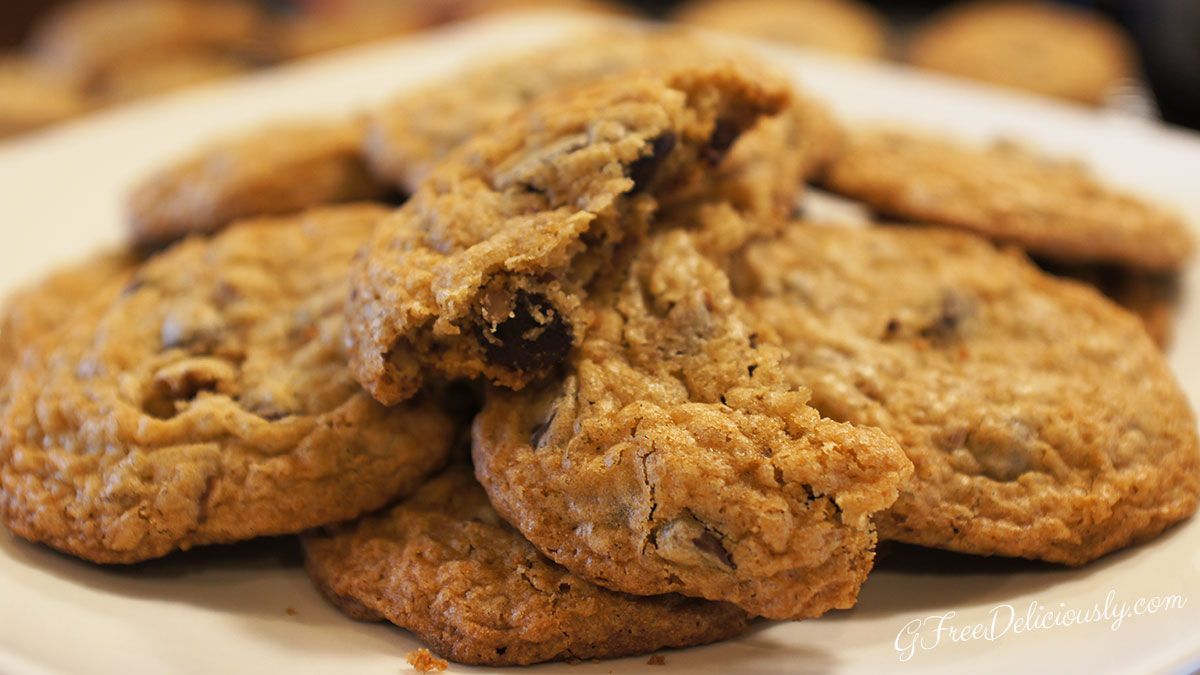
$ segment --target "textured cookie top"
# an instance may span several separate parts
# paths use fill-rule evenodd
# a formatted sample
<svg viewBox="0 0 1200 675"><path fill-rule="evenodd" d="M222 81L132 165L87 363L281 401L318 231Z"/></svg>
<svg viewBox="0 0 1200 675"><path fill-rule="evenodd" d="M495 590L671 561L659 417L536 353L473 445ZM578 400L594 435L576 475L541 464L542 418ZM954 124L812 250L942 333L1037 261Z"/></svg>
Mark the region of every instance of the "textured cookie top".
<svg viewBox="0 0 1200 675"><path fill-rule="evenodd" d="M633 260L600 279L587 301L595 314L580 346L562 366L563 375L518 392L492 388L475 424L473 452L477 474L499 512L543 552L578 575L614 589L641 594L672 592L735 603L750 613L775 618L804 618L851 606L873 560L875 536L871 515L891 505L911 467L896 444L879 432L819 418L803 388L789 386L782 378L783 351L769 344L729 289L727 277L696 250L688 233L673 231L654 236L638 249Z"/></svg>
<svg viewBox="0 0 1200 675"><path fill-rule="evenodd" d="M20 352L31 347L56 331L79 309L111 282L129 273L139 261L133 252L120 251L100 254L83 261L55 271L35 283L11 293L0 310L0 388L7 384L9 371L17 363Z"/></svg>
<svg viewBox="0 0 1200 675"><path fill-rule="evenodd" d="M831 165L824 181L831 190L862 200L880 212L903 219L962 227L1001 241L1013 243L1037 255L1058 261L1107 262L1156 269L1180 267L1194 252L1194 240L1178 216L1104 185L1079 164L1041 158L1011 144L998 144L983 150L921 135L891 131L878 131L853 135Z"/></svg>
<svg viewBox="0 0 1200 675"><path fill-rule="evenodd" d="M1090 104L1101 104L1107 90L1123 78L1132 77L1136 69L1135 50L1119 28L1097 13L1054 3L986 0L982 2L960 3L937 15L917 32L911 43L908 58L914 65Z"/></svg>
<svg viewBox="0 0 1200 675"><path fill-rule="evenodd" d="M149 176L132 192L129 205L131 230L135 241L158 246L190 234L212 232L234 220L245 217L296 212L310 206L378 197L385 191L370 175L359 153L362 130L358 124L346 122L295 122L261 129L220 141L191 157Z"/></svg>
<svg viewBox="0 0 1200 675"><path fill-rule="evenodd" d="M739 69L729 66L710 69L684 69L665 74L635 73L546 97L500 126L459 147L429 175L406 205L381 225L354 274L352 296L347 308L355 375L379 400L389 403L409 397L427 376L483 377L506 386L519 387L560 360L573 343L582 282L604 264L617 242L646 231L649 214L661 203L680 201L716 190L722 161L740 133L785 104L787 92L745 77Z"/></svg>
<svg viewBox="0 0 1200 675"><path fill-rule="evenodd" d="M354 618L390 621L409 630L442 655L460 662L498 666L527 664L545 661L617 657L715 641L741 633L748 626L748 615L732 605L685 598L677 595L642 597L613 592L591 584L542 556L533 546L498 516L466 465L458 465L429 481L408 499L386 512L337 529L309 534L304 539L307 566L315 583L332 601Z"/></svg>
<svg viewBox="0 0 1200 675"><path fill-rule="evenodd" d="M901 444L916 470L891 510L877 518L881 537L970 553L1009 555L1080 564L1125 545L1146 539L1196 510L1200 474L1195 421L1184 395L1138 320L1083 285L1048 277L1018 255L998 253L988 242L962 233L922 228L839 229L796 224L783 238L750 247L733 276L753 312L783 335L791 378L813 389L812 404L826 417L878 427Z"/></svg>
<svg viewBox="0 0 1200 675"><path fill-rule="evenodd" d="M539 98L556 91L637 70L651 68L665 71L685 66L712 66L732 61L764 80L775 78L774 74L754 56L674 31L615 30L583 35L566 43L555 44L487 66L473 68L433 84L407 92L369 114L366 153L374 169L411 193L436 162L458 145L485 130L498 125ZM809 162L820 163L823 138L832 131L812 116L823 114L819 105L798 97L793 104L805 107L798 120L810 121L799 141L816 140L813 146L797 144L789 153L781 153L777 144L771 156L806 156L810 150L817 154Z"/></svg>
<svg viewBox="0 0 1200 675"><path fill-rule="evenodd" d="M883 58L889 49L886 20L868 5L854 0L693 0L684 4L672 15L675 20L705 28L788 42L807 47L863 57Z"/></svg>
<svg viewBox="0 0 1200 675"><path fill-rule="evenodd" d="M454 429L449 418L428 402L390 410L377 404L355 384L345 364L342 309L351 258L386 211L372 206L353 206L286 219L243 222L211 241L191 239L150 260L125 283L110 284L56 333L39 354L28 350L11 376L8 402L0 413L0 519L19 535L97 562L130 562L160 556L176 548L289 532L357 516L407 492L445 460Z"/></svg>

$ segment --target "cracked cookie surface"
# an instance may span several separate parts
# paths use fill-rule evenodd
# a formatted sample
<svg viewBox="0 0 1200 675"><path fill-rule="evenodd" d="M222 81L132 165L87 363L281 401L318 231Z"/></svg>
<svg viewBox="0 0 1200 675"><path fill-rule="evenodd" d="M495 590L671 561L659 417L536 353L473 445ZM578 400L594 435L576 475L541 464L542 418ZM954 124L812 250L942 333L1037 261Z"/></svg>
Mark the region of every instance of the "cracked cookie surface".
<svg viewBox="0 0 1200 675"><path fill-rule="evenodd" d="M458 464L430 480L408 499L384 512L347 525L310 533L304 537L306 565L315 583L332 602L356 620L386 620L411 631L440 654L459 662L480 665L522 665L545 661L620 657L666 648L708 643L736 635L748 628L748 615L734 606L671 595L648 597L625 595L595 586L544 557L496 513L466 464Z"/></svg>
<svg viewBox="0 0 1200 675"><path fill-rule="evenodd" d="M137 186L129 198L130 228L136 242L158 247L191 234L208 234L239 218L297 212L311 206L383 197L387 190L371 176L360 154L361 125L350 122L312 122L284 123L222 140L188 158L152 175Z"/></svg>
<svg viewBox="0 0 1200 675"><path fill-rule="evenodd" d="M1194 252L1194 240L1184 223L1176 215L1104 185L1082 167L1073 163L1040 158L1017 146L1001 143L982 149L908 132L878 131L852 134L829 167L823 181L830 190L859 199L881 213L902 219L963 228L1002 242L1015 244L1035 255L1062 262L1108 263L1166 271L1181 266Z"/></svg>
<svg viewBox="0 0 1200 675"><path fill-rule="evenodd" d="M520 387L561 360L576 341L582 287L622 241L646 232L651 214L662 204L685 201L721 188L720 168L741 132L786 104L788 91L759 83L731 65L716 68L630 74L545 98L496 129L460 146L423 181L413 197L377 230L353 276L351 299L347 306L352 364L357 379L378 399L388 404L409 397L427 377L481 377L505 386Z"/></svg>
<svg viewBox="0 0 1200 675"><path fill-rule="evenodd" d="M720 46L681 31L659 30L612 30L582 35L568 43L554 44L502 62L462 72L437 84L406 92L370 113L365 152L375 171L410 193L439 160L466 140L501 123L542 96L564 89L641 69L666 71L685 66L709 67L731 61L765 79L778 77L770 68L751 55ZM754 150L759 162L784 162L777 171L801 172L794 179L774 176L774 181L797 191L804 179L827 160L831 144L838 138L839 131L824 107L802 96L794 96L791 106L797 109L792 116L780 115L793 127L767 130L761 143L744 143L743 155ZM746 180L747 190L757 182ZM789 142L787 153L779 151ZM746 138L758 135L755 129Z"/></svg>
<svg viewBox="0 0 1200 675"><path fill-rule="evenodd" d="M454 429L452 421L429 401L388 409L373 401L353 380L345 363L342 311L351 259L387 210L366 204L314 211L291 218L241 222L210 241L191 239L148 261L129 277L109 284L34 350L27 350L12 373L0 420L0 520L17 534L92 561L126 563L160 556L176 549L295 531L357 516L408 492L446 460Z"/></svg>
<svg viewBox="0 0 1200 675"><path fill-rule="evenodd" d="M881 538L976 554L1016 556L1080 565L1115 549L1149 539L1196 510L1200 471L1195 418L1167 365L1137 320L1082 284L1050 278L1016 253L1001 253L985 240L953 231L917 227L829 228L796 224L782 238L751 246L734 268L735 288L754 312L782 335L790 377L812 389L812 404L826 417L877 427L899 442L916 468L893 507L876 517Z"/></svg>
<svg viewBox="0 0 1200 675"><path fill-rule="evenodd" d="M476 473L498 511L544 553L577 574L606 587L639 594L674 592L737 604L751 614L797 620L852 605L873 561L875 534L871 515L890 506L911 466L894 442L877 431L826 420L807 404L808 391L782 381L782 350L770 344L729 290L727 277L698 251L686 232L671 231L652 236L628 261L597 280L588 300L595 316L560 374L518 392L491 388L472 432Z"/></svg>

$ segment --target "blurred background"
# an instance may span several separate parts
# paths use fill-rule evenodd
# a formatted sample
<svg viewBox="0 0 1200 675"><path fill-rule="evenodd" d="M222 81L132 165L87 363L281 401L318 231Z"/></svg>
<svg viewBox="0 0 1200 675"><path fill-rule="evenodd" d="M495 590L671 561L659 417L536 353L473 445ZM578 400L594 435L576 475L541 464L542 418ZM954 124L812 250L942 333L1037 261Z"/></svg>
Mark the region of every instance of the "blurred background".
<svg viewBox="0 0 1200 675"><path fill-rule="evenodd" d="M791 42L858 58L899 60L919 67L1095 106L1200 129L1200 0L1096 0L1090 1L978 0L547 0L0 0L0 136L14 135L102 107L347 46L426 29L494 11L555 4L589 12L626 13Z"/></svg>

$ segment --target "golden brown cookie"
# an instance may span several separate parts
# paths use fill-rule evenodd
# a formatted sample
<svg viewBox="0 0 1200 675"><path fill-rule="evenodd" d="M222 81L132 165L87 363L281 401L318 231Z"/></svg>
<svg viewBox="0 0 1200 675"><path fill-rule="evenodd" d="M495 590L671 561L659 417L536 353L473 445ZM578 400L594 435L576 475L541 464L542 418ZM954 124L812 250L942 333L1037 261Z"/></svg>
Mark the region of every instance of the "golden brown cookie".
<svg viewBox="0 0 1200 675"><path fill-rule="evenodd" d="M517 388L553 367L576 342L582 286L625 238L646 232L649 216L659 205L711 193L722 161L741 133L785 104L788 92L757 81L731 65L714 68L626 75L548 97L458 148L423 181L411 199L378 229L354 274L352 294L347 307L352 363L356 377L377 399L390 404L413 394L428 377L484 379Z"/></svg>
<svg viewBox="0 0 1200 675"><path fill-rule="evenodd" d="M1098 105L1113 85L1122 79L1132 77L1137 70L1135 50L1122 29L1095 12L1058 3L999 0L958 3L937 15L917 32L908 51L908 58L914 65L1056 97Z"/></svg>
<svg viewBox="0 0 1200 675"><path fill-rule="evenodd" d="M462 663L497 666L522 665L546 661L621 657L660 649L708 643L737 635L748 627L749 617L733 605L691 599L676 595L642 597L613 592L589 583L544 557L496 513L466 464L459 464L430 480L408 499L384 512L341 527L312 532L304 537L305 563L317 587L336 605L356 620L387 620L409 630L441 655Z"/></svg>
<svg viewBox="0 0 1200 675"><path fill-rule="evenodd" d="M234 0L75 0L59 7L38 27L33 38L33 55L42 65L85 85L108 72L121 69L123 63L186 52L204 51L229 54L255 51L257 38L262 30L263 14L251 3Z"/></svg>
<svg viewBox="0 0 1200 675"><path fill-rule="evenodd" d="M116 104L244 74L250 71L251 67L244 59L224 54L199 51L175 53L168 55L156 55L147 59L125 61L120 68L109 71L95 81L89 89L89 96L98 104Z"/></svg>
<svg viewBox="0 0 1200 675"><path fill-rule="evenodd" d="M7 382L11 368L15 366L21 352L61 328L81 306L85 305L112 281L129 273L139 263L139 256L129 250L103 253L55 271L36 282L8 295L0 312L0 388Z"/></svg>
<svg viewBox="0 0 1200 675"><path fill-rule="evenodd" d="M30 61L19 57L0 55L0 138L21 133L71 118L86 111L88 105L81 91L70 82L40 68Z"/></svg>
<svg viewBox="0 0 1200 675"><path fill-rule="evenodd" d="M450 79L404 93L370 114L366 145L367 158L376 172L394 181L402 189L411 193L435 163L462 142L504 121L539 98L559 90L648 67L666 71L685 65L706 66L732 61L766 81L778 76L752 56L713 44L681 32L657 30L607 30L546 47L501 62L467 70ZM795 162L808 173L824 164L840 133L825 108L805 96L796 95L792 103L795 108L787 129L782 122L774 130L766 130L759 147L771 151L763 156L771 162ZM779 172L795 171L794 167L782 167ZM792 142L783 152L779 143Z"/></svg>
<svg viewBox="0 0 1200 675"><path fill-rule="evenodd" d="M370 175L360 155L361 126L351 122L329 121L325 122L292 122L263 128L218 142L197 154L151 175L135 188L129 200L130 224L134 240L145 245L161 245L191 234L211 233L238 218L294 212L316 205L381 197L387 190Z"/></svg>
<svg viewBox="0 0 1200 675"><path fill-rule="evenodd" d="M291 532L359 516L407 493L445 461L455 429L450 417L429 401L389 409L379 405L354 382L345 364L343 307L351 258L387 210L375 206L358 205L314 211L291 218L242 222L211 240L191 239L149 260L129 277L109 284L34 350L26 350L10 377L6 402L0 411L0 521L21 536L95 562L127 563L161 556L175 549Z"/></svg>
<svg viewBox="0 0 1200 675"><path fill-rule="evenodd" d="M797 224L782 237L751 246L734 269L735 286L754 314L778 330L790 355L786 363L790 378L812 388L812 405L829 418L878 427L904 447L916 470L893 507L875 518L882 538L975 554L1017 556L1078 565L1125 546L1147 540L1195 511L1200 487L1200 462L1195 419L1183 392L1139 321L1086 286L1046 276L1017 252L999 253L986 241L963 233L918 227L830 228Z"/></svg>
<svg viewBox="0 0 1200 675"><path fill-rule="evenodd" d="M911 469L898 445L878 431L824 419L808 403L809 391L784 381L781 361L787 357L730 291L726 275L701 254L685 231L667 231L651 236L625 263L612 265L594 283L586 302L592 317L581 342L555 376L518 392L492 388L474 427L473 455L477 474L499 512L546 555L581 576L607 587L637 594L677 593L737 604L750 613L777 619L800 619L851 606L872 564L876 535L871 515L889 507Z"/></svg>
<svg viewBox="0 0 1200 675"><path fill-rule="evenodd" d="M337 2L310 3L303 12L280 19L271 27L268 38L272 51L277 57L285 60L302 57L421 30L438 21L440 16L437 0L344 0Z"/></svg>
<svg viewBox="0 0 1200 675"><path fill-rule="evenodd" d="M788 42L806 47L862 57L883 58L888 50L888 26L883 16L866 4L855 0L690 0L673 12L672 20L705 28Z"/></svg>
<svg viewBox="0 0 1200 675"><path fill-rule="evenodd" d="M853 134L829 167L823 182L831 191L861 200L882 214L902 219L964 228L1002 242L1015 244L1035 255L1060 262L1107 263L1157 270L1170 270L1181 266L1194 252L1194 238L1177 215L1103 184L1081 165L1043 158L1010 143L998 143L985 150L918 134L895 131L876 131Z"/></svg>

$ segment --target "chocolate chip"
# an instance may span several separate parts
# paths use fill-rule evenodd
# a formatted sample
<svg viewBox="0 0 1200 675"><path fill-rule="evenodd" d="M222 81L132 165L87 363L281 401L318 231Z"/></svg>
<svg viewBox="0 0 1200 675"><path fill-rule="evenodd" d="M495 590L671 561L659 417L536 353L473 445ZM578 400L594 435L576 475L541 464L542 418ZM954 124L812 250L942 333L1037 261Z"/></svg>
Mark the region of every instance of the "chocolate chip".
<svg viewBox="0 0 1200 675"><path fill-rule="evenodd" d="M642 191L652 182L659 167L676 145L676 135L672 132L666 132L651 140L651 153L634 161L629 168L629 177L635 182L631 193L636 193Z"/></svg>
<svg viewBox="0 0 1200 675"><path fill-rule="evenodd" d="M551 413L548 419L538 425L533 431L530 438L530 445L535 449L540 447L545 434L556 417L557 409Z"/></svg>
<svg viewBox="0 0 1200 675"><path fill-rule="evenodd" d="M379 201L385 204L395 206L401 206L408 200L409 194L403 190L391 186L388 190L379 196Z"/></svg>
<svg viewBox="0 0 1200 675"><path fill-rule="evenodd" d="M707 147L703 151L703 157L713 165L719 164L724 158L733 144L741 134L742 130L740 126L727 119L718 119L715 124L714 129L709 139Z"/></svg>
<svg viewBox="0 0 1200 675"><path fill-rule="evenodd" d="M541 295L522 291L514 298L511 316L493 328L489 326L479 326L480 340L487 356L490 360L513 370L529 372L541 371L562 360L568 353L572 344L572 330L548 299Z"/></svg>
<svg viewBox="0 0 1200 675"><path fill-rule="evenodd" d="M901 325L900 321L895 318L891 318L887 323L885 327L884 339L890 339L896 337L900 331Z"/></svg>
<svg viewBox="0 0 1200 675"><path fill-rule="evenodd" d="M727 566L736 570L732 557L717 538L710 532L706 532L695 538L691 541L698 549L719 559Z"/></svg>
<svg viewBox="0 0 1200 675"><path fill-rule="evenodd" d="M947 291L943 297L942 304L939 315L932 323L921 329L919 333L921 337L932 340L945 341L955 337L963 319L968 310L968 303L962 296L952 291Z"/></svg>

